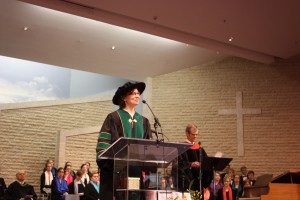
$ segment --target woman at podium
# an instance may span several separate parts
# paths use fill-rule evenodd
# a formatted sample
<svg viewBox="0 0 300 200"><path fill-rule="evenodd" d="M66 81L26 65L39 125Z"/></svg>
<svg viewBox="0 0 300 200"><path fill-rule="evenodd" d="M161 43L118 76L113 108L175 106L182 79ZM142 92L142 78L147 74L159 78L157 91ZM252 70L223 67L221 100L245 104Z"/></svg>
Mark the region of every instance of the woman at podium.
<svg viewBox="0 0 300 200"><path fill-rule="evenodd" d="M113 104L118 105L119 109L109 114L106 118L103 124L99 134L98 141L96 149L97 155L97 164L101 171L100 188L100 199L111 200L113 199L113 160L99 160L98 157L99 155L120 137L136 138L140 138L149 139L152 135L149 120L141 115L135 111L135 107L139 104L140 100L140 96L145 89L146 85L142 82L130 83L132 82L128 82L118 88L114 95L112 100Z"/></svg>

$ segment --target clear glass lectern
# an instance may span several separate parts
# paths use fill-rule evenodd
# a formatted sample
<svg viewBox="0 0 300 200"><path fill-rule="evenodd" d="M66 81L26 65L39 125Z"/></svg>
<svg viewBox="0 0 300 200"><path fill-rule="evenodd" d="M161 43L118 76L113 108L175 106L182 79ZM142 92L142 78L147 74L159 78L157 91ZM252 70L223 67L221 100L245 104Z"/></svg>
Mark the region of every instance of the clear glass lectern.
<svg viewBox="0 0 300 200"><path fill-rule="evenodd" d="M138 199L153 200L158 199L160 200L167 199L171 196L176 196L178 190L177 185L177 156L187 151L192 145L187 143L165 142L153 140L130 138L120 138L109 147L109 148L99 155L98 159L114 159L114 195L117 200L133 200Z"/></svg>

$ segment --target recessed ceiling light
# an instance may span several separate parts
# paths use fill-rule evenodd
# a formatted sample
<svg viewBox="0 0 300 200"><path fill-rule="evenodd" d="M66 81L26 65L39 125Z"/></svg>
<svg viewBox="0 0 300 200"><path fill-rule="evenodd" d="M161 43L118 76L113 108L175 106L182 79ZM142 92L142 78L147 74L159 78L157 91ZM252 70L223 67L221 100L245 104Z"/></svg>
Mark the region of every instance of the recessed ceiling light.
<svg viewBox="0 0 300 200"><path fill-rule="evenodd" d="M235 38L231 37L229 39L230 42L234 40L233 39Z"/></svg>
<svg viewBox="0 0 300 200"><path fill-rule="evenodd" d="M29 30L28 29L28 27L26 26L22 29L25 31Z"/></svg>
<svg viewBox="0 0 300 200"><path fill-rule="evenodd" d="M111 48L112 50L116 50L114 49L117 47L113 46Z"/></svg>

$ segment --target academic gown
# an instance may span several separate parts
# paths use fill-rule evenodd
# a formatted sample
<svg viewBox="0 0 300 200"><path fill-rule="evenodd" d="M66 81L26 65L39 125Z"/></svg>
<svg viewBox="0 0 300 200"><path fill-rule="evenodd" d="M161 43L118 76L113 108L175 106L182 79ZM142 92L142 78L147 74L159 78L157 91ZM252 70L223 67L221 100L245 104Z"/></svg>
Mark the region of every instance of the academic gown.
<svg viewBox="0 0 300 200"><path fill-rule="evenodd" d="M136 138L141 138L148 139L152 137L152 135L149 120L136 112L132 119L129 113L121 109L108 114L103 124L99 134L98 141L96 149L97 153L97 157L114 142L121 137ZM101 198L99 199L112 200L113 198L113 175L114 165L113 160L106 160L108 159L99 160L97 159L98 166L101 170L100 186L100 194Z"/></svg>
<svg viewBox="0 0 300 200"><path fill-rule="evenodd" d="M4 192L6 189L6 185L4 179L0 177L0 200L4 199Z"/></svg>
<svg viewBox="0 0 300 200"><path fill-rule="evenodd" d="M191 164L196 161L201 162L202 167L207 157L207 155L205 151L200 145L196 144L195 143L192 147L178 157L178 190L180 191L184 191L186 192L190 185L193 180L193 184L191 186L191 190L198 191L199 191L200 187L200 183L199 178L200 169L198 168L191 168ZM201 172L202 176L202 180L201 184L202 186L202 190L203 192L203 188L207 188L212 180L212 176L213 172L211 170L207 171L202 169ZM184 184L183 182L184 179Z"/></svg>
<svg viewBox="0 0 300 200"><path fill-rule="evenodd" d="M29 185L30 184L24 183L22 186L18 181L14 181L16 182L11 183L5 192L5 199L8 200L19 200L20 198L24 198L28 195L31 195L34 200L37 200L37 196L34 190L33 186Z"/></svg>
<svg viewBox="0 0 300 200"><path fill-rule="evenodd" d="M100 195L95 188L90 182L89 185L88 183L84 189L85 199L86 200L94 200L107 199L105 198L101 198Z"/></svg>

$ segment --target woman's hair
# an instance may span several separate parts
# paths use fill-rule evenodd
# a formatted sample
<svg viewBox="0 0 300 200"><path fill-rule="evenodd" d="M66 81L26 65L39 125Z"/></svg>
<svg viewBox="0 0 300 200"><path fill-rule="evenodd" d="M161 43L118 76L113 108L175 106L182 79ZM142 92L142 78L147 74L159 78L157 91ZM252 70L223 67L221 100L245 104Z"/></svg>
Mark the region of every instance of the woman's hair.
<svg viewBox="0 0 300 200"><path fill-rule="evenodd" d="M77 176L81 177L82 175L81 171L79 169L76 173L76 177Z"/></svg>
<svg viewBox="0 0 300 200"><path fill-rule="evenodd" d="M72 165L66 164L64 167L65 172L69 165L71 168L71 166Z"/></svg>
<svg viewBox="0 0 300 200"><path fill-rule="evenodd" d="M65 162L65 167L68 165L72 166L71 165L71 163L72 162L69 161Z"/></svg>
<svg viewBox="0 0 300 200"><path fill-rule="evenodd" d="M57 175L59 172L59 171L63 170L65 172L64 168L63 167L59 167L57 170Z"/></svg>
<svg viewBox="0 0 300 200"><path fill-rule="evenodd" d="M226 183L224 182L228 179L230 182L231 180L230 176L229 176L226 174L223 179L223 183Z"/></svg>
<svg viewBox="0 0 300 200"><path fill-rule="evenodd" d="M249 170L251 171L248 171L247 176L250 174L256 175L255 174L253 170Z"/></svg>
<svg viewBox="0 0 300 200"><path fill-rule="evenodd" d="M130 91L126 93L123 95L121 95L121 96L118 103L119 103L119 105L120 109L122 109L126 107L126 104L124 100L123 99L132 93L133 90L138 88L135 88L134 89Z"/></svg>

